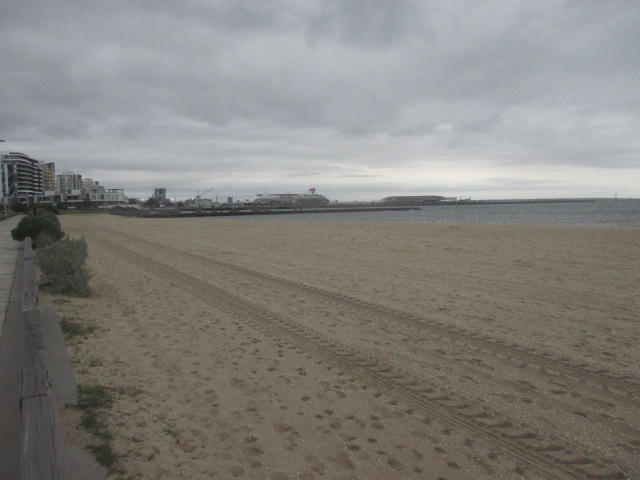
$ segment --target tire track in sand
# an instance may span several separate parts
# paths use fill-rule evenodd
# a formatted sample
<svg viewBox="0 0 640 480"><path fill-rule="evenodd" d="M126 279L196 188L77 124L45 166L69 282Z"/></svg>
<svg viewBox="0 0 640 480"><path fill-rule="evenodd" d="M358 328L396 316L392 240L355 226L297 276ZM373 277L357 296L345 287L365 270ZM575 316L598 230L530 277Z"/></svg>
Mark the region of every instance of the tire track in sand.
<svg viewBox="0 0 640 480"><path fill-rule="evenodd" d="M422 330L427 329L433 334L448 338L454 341L472 345L480 350L490 353L496 358L511 362L516 359L529 368L534 367L543 372L554 372L586 382L614 389L633 397L640 395L640 379L624 374L617 374L609 370L592 366L585 362L577 363L552 353L536 352L521 346L459 327L443 323L402 310L338 293L318 287L305 284L220 260L185 251L156 242L120 232L113 232L149 246L154 246L164 251L171 250L174 254L190 257L201 263L205 262L218 268L222 268L235 274L244 275L253 279L257 278L321 297L331 302L340 304L395 321L401 321L406 325Z"/></svg>
<svg viewBox="0 0 640 480"><path fill-rule="evenodd" d="M95 245L106 249L147 271L155 271L173 279L178 288L247 324L252 326L266 335L303 351L312 353L364 383L364 388L373 387L380 390L374 397L386 395L449 426L462 429L499 447L516 461L548 478L568 478L623 479L627 476L609 462L578 455L569 446L550 442L498 412L476 408L463 397L425 385L425 380L410 374L384 360L353 349L331 338L279 316L174 267L132 250L126 246L99 237L92 231L90 237Z"/></svg>

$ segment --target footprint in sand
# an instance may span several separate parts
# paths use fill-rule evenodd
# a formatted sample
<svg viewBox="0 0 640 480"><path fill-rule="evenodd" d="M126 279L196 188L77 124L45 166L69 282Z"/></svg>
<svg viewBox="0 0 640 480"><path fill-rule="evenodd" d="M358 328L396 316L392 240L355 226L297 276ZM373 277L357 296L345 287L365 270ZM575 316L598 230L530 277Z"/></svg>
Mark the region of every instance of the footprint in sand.
<svg viewBox="0 0 640 480"><path fill-rule="evenodd" d="M318 474L318 475L322 475L326 472L326 468L324 464L320 462L318 458L314 455L309 455L305 457L305 461L306 461L310 464L309 466L310 470Z"/></svg>
<svg viewBox="0 0 640 480"><path fill-rule="evenodd" d="M285 433L291 431L293 428L293 426L289 424L284 422L280 422L280 423L275 424L273 428L278 433Z"/></svg>

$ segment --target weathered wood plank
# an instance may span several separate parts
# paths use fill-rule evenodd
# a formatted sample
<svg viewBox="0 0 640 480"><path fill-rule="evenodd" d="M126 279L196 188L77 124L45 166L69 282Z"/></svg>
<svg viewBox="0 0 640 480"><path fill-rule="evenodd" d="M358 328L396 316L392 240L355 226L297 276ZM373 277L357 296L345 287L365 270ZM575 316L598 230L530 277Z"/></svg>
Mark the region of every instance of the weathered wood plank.
<svg viewBox="0 0 640 480"><path fill-rule="evenodd" d="M30 311L37 308L38 298L37 272L33 255L31 239L29 237L23 241L24 245L24 274L23 297L22 307L24 311Z"/></svg>
<svg viewBox="0 0 640 480"><path fill-rule="evenodd" d="M37 307L38 299L37 273L30 239L26 239L24 245L24 280L22 302L23 340L21 397L22 449L22 480L64 480L63 448L54 398L52 393L40 314Z"/></svg>
<svg viewBox="0 0 640 480"><path fill-rule="evenodd" d="M22 480L64 480L65 476L64 468L62 443L53 396L50 394L23 399L21 403L23 436L22 473Z"/></svg>
<svg viewBox="0 0 640 480"><path fill-rule="evenodd" d="M21 394L22 398L44 395L49 392L51 385L48 369L47 355L44 346L42 325L41 327L38 310L37 311L23 312L23 342L22 365L22 387Z"/></svg>
<svg viewBox="0 0 640 480"><path fill-rule="evenodd" d="M27 238L23 240L23 258L25 261L31 259L33 255L33 245L31 237L27 237Z"/></svg>

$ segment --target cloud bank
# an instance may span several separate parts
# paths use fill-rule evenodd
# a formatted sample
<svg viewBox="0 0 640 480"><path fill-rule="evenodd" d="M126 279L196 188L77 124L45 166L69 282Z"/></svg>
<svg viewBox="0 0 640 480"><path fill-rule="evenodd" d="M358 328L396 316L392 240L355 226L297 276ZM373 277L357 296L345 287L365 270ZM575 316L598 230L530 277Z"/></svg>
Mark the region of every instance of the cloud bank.
<svg viewBox="0 0 640 480"><path fill-rule="evenodd" d="M73 170L113 188L125 188L129 195L148 197L156 186L166 187L170 196L186 197L214 186L221 197L253 198L258 192L302 192L313 186L331 198L368 200L394 194L440 194L478 198L602 196L640 196L637 180L640 176L640 3L633 1L408 1L357 0L313 1L183 1L9 1L3 7L0 80L0 134L6 148L56 163L58 170Z"/></svg>

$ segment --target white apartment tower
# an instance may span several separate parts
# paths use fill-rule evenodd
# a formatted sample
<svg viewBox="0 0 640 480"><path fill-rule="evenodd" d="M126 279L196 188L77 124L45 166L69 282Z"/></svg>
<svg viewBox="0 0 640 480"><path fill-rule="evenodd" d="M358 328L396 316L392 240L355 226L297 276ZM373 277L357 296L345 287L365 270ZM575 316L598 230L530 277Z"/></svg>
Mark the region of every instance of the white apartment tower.
<svg viewBox="0 0 640 480"><path fill-rule="evenodd" d="M57 192L64 194L65 193L69 193L73 190L77 190L81 191L83 187L82 179L82 175L69 172L64 172L56 176Z"/></svg>
<svg viewBox="0 0 640 480"><path fill-rule="evenodd" d="M95 181L91 178L84 178L82 181L82 190L87 192L91 192L94 188L98 188L99 186L99 182Z"/></svg>
<svg viewBox="0 0 640 480"><path fill-rule="evenodd" d="M2 191L2 199L5 204L15 201L30 204L38 202L38 197L43 195L44 188L43 169L41 163L25 154L17 152L1 152L0 156Z"/></svg>

